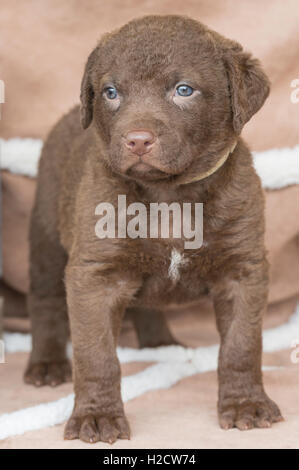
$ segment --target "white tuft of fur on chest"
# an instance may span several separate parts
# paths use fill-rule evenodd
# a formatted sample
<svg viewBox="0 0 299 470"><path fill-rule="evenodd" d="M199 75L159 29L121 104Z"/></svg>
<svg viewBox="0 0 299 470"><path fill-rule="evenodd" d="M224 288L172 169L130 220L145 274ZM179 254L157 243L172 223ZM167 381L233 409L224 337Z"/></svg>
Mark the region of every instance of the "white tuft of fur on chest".
<svg viewBox="0 0 299 470"><path fill-rule="evenodd" d="M189 262L186 258L185 260L184 254L180 253L177 249L173 248L171 254L170 264L168 270L168 277L174 282L175 282L179 281L180 277L180 268L187 263Z"/></svg>

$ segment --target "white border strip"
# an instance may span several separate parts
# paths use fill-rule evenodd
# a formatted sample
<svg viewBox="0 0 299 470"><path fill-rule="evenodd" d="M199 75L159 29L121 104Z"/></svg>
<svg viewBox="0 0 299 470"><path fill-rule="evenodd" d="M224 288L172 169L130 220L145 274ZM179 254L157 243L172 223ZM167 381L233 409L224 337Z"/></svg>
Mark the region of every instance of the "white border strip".
<svg viewBox="0 0 299 470"><path fill-rule="evenodd" d="M119 359L121 363L139 362L154 362L183 363L189 361L201 362L209 364L211 359L214 364L214 359L218 353L218 345L211 345L211 346L195 348L185 348L181 346L171 346L155 348L149 348L139 349L118 347L117 350ZM286 323L274 328L263 331L263 348L264 352L272 352L284 349L290 348L293 340L299 337L299 303L295 310ZM31 352L31 335L18 333L4 333L3 337L5 345L5 354L19 352ZM71 349L69 345L68 355L71 356Z"/></svg>
<svg viewBox="0 0 299 470"><path fill-rule="evenodd" d="M4 439L11 436L24 434L25 432L37 430L63 423L70 417L74 404L74 394L71 394L61 399L27 408L0 416L0 440ZM169 365L168 363L161 363L150 367L134 375L122 378L122 393L123 401L125 402L142 395L148 391L153 390L169 388L183 378L187 377L196 373L196 368L190 363L182 363Z"/></svg>
<svg viewBox="0 0 299 470"><path fill-rule="evenodd" d="M261 179L263 187L266 189L277 189L289 186L295 184L299 184L299 145L292 148L287 148L273 149L262 152L253 152L254 160L254 165L257 172Z"/></svg>
<svg viewBox="0 0 299 470"><path fill-rule="evenodd" d="M7 139L9 140L0 139L0 166L1 170L7 170L16 174L20 174L31 177L35 177L37 174L39 160L43 143L43 141L39 139L19 138Z"/></svg>
<svg viewBox="0 0 299 470"><path fill-rule="evenodd" d="M287 148L273 149L261 152L253 152L254 164L256 170L262 181L264 189L278 189L295 184L299 184L299 145L292 148ZM31 177L35 177L37 174L38 163L43 143L40 139L19 138L7 139L9 140L0 139L0 149L1 169Z"/></svg>

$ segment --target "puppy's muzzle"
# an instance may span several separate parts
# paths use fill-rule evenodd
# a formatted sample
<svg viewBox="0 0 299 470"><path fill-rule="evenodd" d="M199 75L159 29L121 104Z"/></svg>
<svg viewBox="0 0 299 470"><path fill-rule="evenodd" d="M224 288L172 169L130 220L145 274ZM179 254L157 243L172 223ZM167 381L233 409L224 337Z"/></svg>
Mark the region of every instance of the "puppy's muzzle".
<svg viewBox="0 0 299 470"><path fill-rule="evenodd" d="M139 156L140 157L152 151L156 144L157 139L155 135L151 131L147 130L134 130L127 133L124 140L124 145L130 152Z"/></svg>

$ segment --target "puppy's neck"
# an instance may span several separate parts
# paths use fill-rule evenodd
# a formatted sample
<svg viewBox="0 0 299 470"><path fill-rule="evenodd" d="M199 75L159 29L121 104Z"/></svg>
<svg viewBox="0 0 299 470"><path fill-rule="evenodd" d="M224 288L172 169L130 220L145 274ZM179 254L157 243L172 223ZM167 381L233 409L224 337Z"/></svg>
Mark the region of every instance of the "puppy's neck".
<svg viewBox="0 0 299 470"><path fill-rule="evenodd" d="M234 140L232 144L231 144L225 149L221 153L216 163L208 170L204 172L192 177L189 179L183 180L183 181L179 183L182 185L186 185L204 180L215 173L218 170L222 167L227 160L230 154L232 154L237 144L237 140Z"/></svg>
<svg viewBox="0 0 299 470"><path fill-rule="evenodd" d="M233 154L239 140L236 139L220 152L215 164L210 169L188 177L180 176L175 181L165 182L162 184L160 182L143 185L143 195L147 194L150 199L154 198L154 199L166 201L182 201L185 199L198 199L199 196L203 202L209 195L209 188L212 183L214 190L214 194L224 185L227 183L227 178L222 170L228 160L230 155ZM232 165L235 166L231 160ZM230 172L226 175L229 176Z"/></svg>

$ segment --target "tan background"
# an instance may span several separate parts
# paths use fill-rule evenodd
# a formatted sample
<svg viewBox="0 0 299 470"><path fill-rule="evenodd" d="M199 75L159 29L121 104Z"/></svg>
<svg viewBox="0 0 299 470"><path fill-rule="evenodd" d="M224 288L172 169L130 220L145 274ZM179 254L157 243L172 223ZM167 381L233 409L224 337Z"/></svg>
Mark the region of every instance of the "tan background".
<svg viewBox="0 0 299 470"><path fill-rule="evenodd" d="M246 128L244 135L255 150L284 146L292 146L298 143L298 107L290 102L291 80L299 77L299 0L85 0L0 0L0 7L0 77L6 84L6 103L1 124L1 134L4 138L19 136L44 137L55 120L78 100L82 71L88 54L103 33L118 27L134 17L149 14L179 14L190 15L231 38L237 40L261 59L273 85L271 96L262 110Z"/></svg>

